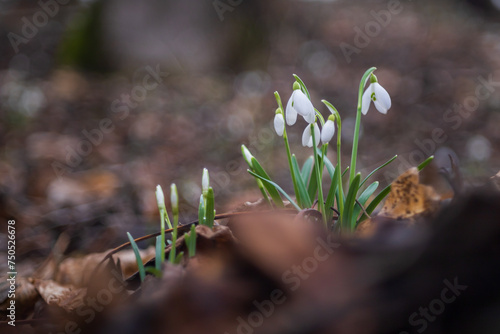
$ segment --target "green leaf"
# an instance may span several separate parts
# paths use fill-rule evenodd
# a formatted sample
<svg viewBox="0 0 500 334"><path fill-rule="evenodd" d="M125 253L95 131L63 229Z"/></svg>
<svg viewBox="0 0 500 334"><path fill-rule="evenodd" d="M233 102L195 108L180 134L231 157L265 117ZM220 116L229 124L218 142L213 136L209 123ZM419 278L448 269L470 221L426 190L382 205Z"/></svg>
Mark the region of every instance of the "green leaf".
<svg viewBox="0 0 500 334"><path fill-rule="evenodd" d="M293 74L294 77L299 84L300 84L302 92L307 96L309 100L311 99L310 96L309 92L304 82L295 74Z"/></svg>
<svg viewBox="0 0 500 334"><path fill-rule="evenodd" d="M284 205L279 193L276 188L272 184L268 183L264 183L264 186L270 195L274 202L278 207L284 207ZM252 162L252 166L255 173L260 176L267 180L271 180L269 176L262 167L255 157L252 157L251 162Z"/></svg>
<svg viewBox="0 0 500 334"><path fill-rule="evenodd" d="M204 199L203 195L200 195L200 200L198 214L198 220L199 224L204 225L205 225L205 208Z"/></svg>
<svg viewBox="0 0 500 334"><path fill-rule="evenodd" d="M304 163L300 174L304 183L304 184L308 184L312 170L313 163L314 161L314 157L312 156L310 156Z"/></svg>
<svg viewBox="0 0 500 334"><path fill-rule="evenodd" d="M196 250L196 238L197 238L195 225L194 223L191 227L190 232L185 234L185 242L188 249L189 258L195 256Z"/></svg>
<svg viewBox="0 0 500 334"><path fill-rule="evenodd" d="M434 158L434 156L430 156L417 167L419 171L420 171L428 165Z"/></svg>
<svg viewBox="0 0 500 334"><path fill-rule="evenodd" d="M343 228L348 227L351 231L354 227L354 224L352 223L352 219L356 196L359 189L359 185L361 177L361 173L357 173L352 182L349 186L349 189L345 201L344 212L342 216L342 222Z"/></svg>
<svg viewBox="0 0 500 334"><path fill-rule="evenodd" d="M127 232L127 236L133 249L136 259L137 265L138 263L138 268L140 276L141 282L143 282L145 278L145 269L140 254L139 249L134 239L129 232Z"/></svg>
<svg viewBox="0 0 500 334"><path fill-rule="evenodd" d="M149 266L145 268L145 271L150 273L154 275L155 277L160 278L162 277L162 271L154 267Z"/></svg>
<svg viewBox="0 0 500 334"><path fill-rule="evenodd" d="M309 196L304 182L303 181L301 177L296 178L299 194L298 198L300 198L299 203L300 206L310 208L312 207L312 200ZM299 168L295 155L292 155L292 168L294 168L295 175L299 175Z"/></svg>
<svg viewBox="0 0 500 334"><path fill-rule="evenodd" d="M356 203L353 212L353 219L355 219L356 220L360 213L362 208L361 209L360 204L364 206L367 201L374 192L375 192L379 185L379 181L375 181L367 187L359 197L358 200L359 203Z"/></svg>
<svg viewBox="0 0 500 334"><path fill-rule="evenodd" d="M206 211L206 217L205 215L206 220L205 224L210 228L213 228L215 215L214 210L214 192L212 187L209 187L207 196Z"/></svg>
<svg viewBox="0 0 500 334"><path fill-rule="evenodd" d="M391 189L391 185L389 185L381 191L371 202L365 210L368 214L371 214L385 197L390 193ZM358 224L365 220L367 218L368 218L364 213L360 219L359 218Z"/></svg>
<svg viewBox="0 0 500 334"><path fill-rule="evenodd" d="M397 155L396 155L383 164L375 169L361 182L360 187L376 172L382 168L386 166L392 162L397 158Z"/></svg>
<svg viewBox="0 0 500 334"><path fill-rule="evenodd" d="M184 254L184 252L180 252L176 257L174 261L174 264L179 264L181 261Z"/></svg>
<svg viewBox="0 0 500 334"><path fill-rule="evenodd" d="M292 199L281 187L272 181L269 180L257 174L250 170L247 170L250 174L264 181L264 183L268 183L272 185L284 195L295 208L299 211L301 211L301 209Z"/></svg>
<svg viewBox="0 0 500 334"><path fill-rule="evenodd" d="M335 196L338 186L338 175L340 168L336 168L332 179L329 191L327 197L325 205L325 209L327 213L327 221L330 222L333 217L333 210L330 209L334 206Z"/></svg>
<svg viewBox="0 0 500 334"><path fill-rule="evenodd" d="M155 266L157 270L161 270L162 258L162 249L164 249L161 245L162 240L161 235L156 237L155 259Z"/></svg>

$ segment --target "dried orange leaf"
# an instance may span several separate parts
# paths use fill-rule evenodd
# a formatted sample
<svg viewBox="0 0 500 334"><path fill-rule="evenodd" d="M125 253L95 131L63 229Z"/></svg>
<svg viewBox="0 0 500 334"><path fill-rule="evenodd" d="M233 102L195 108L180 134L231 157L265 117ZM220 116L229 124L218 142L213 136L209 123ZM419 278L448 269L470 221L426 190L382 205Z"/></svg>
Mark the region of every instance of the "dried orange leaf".
<svg viewBox="0 0 500 334"><path fill-rule="evenodd" d="M400 220L413 218L418 215L422 215L431 214L435 212L439 206L440 196L436 193L432 187L420 184L418 170L417 168L412 168L399 176L392 184L391 190L379 215Z"/></svg>

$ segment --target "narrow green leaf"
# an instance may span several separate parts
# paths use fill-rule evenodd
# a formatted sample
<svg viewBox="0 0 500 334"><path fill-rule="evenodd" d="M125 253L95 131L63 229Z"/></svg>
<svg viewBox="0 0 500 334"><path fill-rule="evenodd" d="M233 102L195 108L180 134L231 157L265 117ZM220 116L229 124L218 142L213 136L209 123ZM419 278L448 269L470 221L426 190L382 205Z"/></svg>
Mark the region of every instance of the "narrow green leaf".
<svg viewBox="0 0 500 334"><path fill-rule="evenodd" d="M417 167L419 171L420 171L428 165L434 158L434 156L430 156Z"/></svg>
<svg viewBox="0 0 500 334"><path fill-rule="evenodd" d="M155 266L157 270L161 270L162 258L162 257L161 253L163 248L162 249L161 242L162 242L161 235L156 237L155 259Z"/></svg>
<svg viewBox="0 0 500 334"><path fill-rule="evenodd" d="M278 207L283 207L284 205L282 200L277 190L272 184L268 183L264 183L264 185L274 202ZM251 160L254 172L265 179L270 180L270 177L262 167L255 157L254 158L253 156Z"/></svg>
<svg viewBox="0 0 500 334"><path fill-rule="evenodd" d="M214 192L212 187L209 187L207 196L206 211L206 217L205 215L206 220L206 224L209 228L213 228L215 215L214 212Z"/></svg>
<svg viewBox="0 0 500 334"><path fill-rule="evenodd" d="M179 264L181 261L184 254L184 252L180 252L176 257L174 261L174 264Z"/></svg>
<svg viewBox="0 0 500 334"><path fill-rule="evenodd" d="M336 168L332 179L329 191L327 197L325 205L325 209L327 213L327 221L330 222L333 217L333 210L330 209L334 206L335 196L336 192L337 194L338 182L338 175L340 168Z"/></svg>
<svg viewBox="0 0 500 334"><path fill-rule="evenodd" d="M361 182L360 187L362 187L365 182L376 172L382 168L386 166L392 162L397 158L397 155L396 155L383 164L375 169Z"/></svg>
<svg viewBox="0 0 500 334"><path fill-rule="evenodd" d="M145 268L145 271L150 273L154 275L155 277L160 278L162 277L162 271L154 267L149 266Z"/></svg>
<svg viewBox="0 0 500 334"><path fill-rule="evenodd" d="M198 214L198 220L199 224L204 225L205 209L204 199L203 195L200 195L200 200Z"/></svg>
<svg viewBox="0 0 500 334"><path fill-rule="evenodd" d="M297 183L299 194L300 201L299 202L299 206L304 207L311 208L312 206L312 200L309 196L304 182L303 181L301 177L300 177L298 178L297 179ZM298 175L299 169L299 168L295 155L292 155L292 168L294 168L295 175Z"/></svg>
<svg viewBox="0 0 500 334"><path fill-rule="evenodd" d="M272 185L284 195L295 208L299 211L301 211L301 209L292 199L281 187L272 181L269 180L257 174L250 170L247 170L250 174L262 180L266 183L268 183Z"/></svg>
<svg viewBox="0 0 500 334"><path fill-rule="evenodd" d="M127 232L127 236L130 242L134 252L138 266L141 282L143 282L145 278L145 270L144 265L141 258L140 254L139 249L134 239L129 232Z"/></svg>
<svg viewBox="0 0 500 334"><path fill-rule="evenodd" d="M304 82L295 74L293 74L294 77L299 84L300 84L302 92L307 96L309 100L311 99L310 96L309 92Z"/></svg>
<svg viewBox="0 0 500 334"><path fill-rule="evenodd" d="M300 174L304 183L304 184L308 184L312 170L313 163L314 161L314 157L312 156L310 156L304 163Z"/></svg>
<svg viewBox="0 0 500 334"><path fill-rule="evenodd" d="M196 252L196 238L197 238L195 225L193 224L191 227L189 234L187 234L185 235L186 243L188 250L189 257L191 257L195 256Z"/></svg>
<svg viewBox="0 0 500 334"><path fill-rule="evenodd" d="M385 197L390 193L391 189L391 185L389 185L385 188L373 199L365 210L368 214L371 214ZM359 218L358 224L365 220L367 218L368 218L364 213L360 219Z"/></svg>
<svg viewBox="0 0 500 334"><path fill-rule="evenodd" d="M345 201L344 212L342 216L342 222L343 228L348 228L352 230L354 226L351 223L355 202L356 196L359 189L359 186L361 175L360 173L357 173L352 182L349 186L349 189Z"/></svg>
<svg viewBox="0 0 500 334"><path fill-rule="evenodd" d="M359 197L358 199L359 205L357 202L353 211L353 219L355 219L356 220L360 213L362 209L359 204L363 205L364 206L367 201L374 192L375 192L379 185L379 181L375 181L367 187Z"/></svg>

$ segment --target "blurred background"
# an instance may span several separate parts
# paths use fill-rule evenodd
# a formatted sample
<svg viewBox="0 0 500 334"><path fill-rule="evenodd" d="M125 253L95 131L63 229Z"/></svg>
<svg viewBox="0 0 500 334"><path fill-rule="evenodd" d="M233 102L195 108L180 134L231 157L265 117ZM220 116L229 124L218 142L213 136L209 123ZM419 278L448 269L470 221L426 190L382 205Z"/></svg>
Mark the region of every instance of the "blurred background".
<svg viewBox="0 0 500 334"><path fill-rule="evenodd" d="M350 155L359 81L365 70L376 65L378 80L391 94L393 105L386 116L371 108L362 121L359 166L365 173L396 154L401 157L377 177L384 186L409 167L416 165L434 153L438 167L450 168L449 155L453 156L469 184L494 175L500 168L500 40L499 1L395 1L308 1L218 0L214 1L130 0L89 1L55 0L25 1L3 0L0 4L0 213L3 222L13 218L17 221L17 256L30 266L46 257L62 231L70 237L70 251L100 252L126 241L126 231L138 236L159 230L159 220L154 189L160 183L168 196L169 184L175 181L182 197L181 222L188 222L196 216L203 167L209 168L218 214L233 209L245 201L260 198L241 156L240 145L246 144L272 177L287 190L291 189L282 139L275 135L272 125L276 103L272 92L279 91L284 102L289 99L294 72L306 82L314 104L324 115L328 113L319 100L326 99L336 106L343 119L343 156L346 164ZM302 162L311 152L300 145L305 122L301 120L288 130L292 148ZM334 145L330 145L329 156L335 157ZM5 231L1 231L0 244L6 241Z"/></svg>

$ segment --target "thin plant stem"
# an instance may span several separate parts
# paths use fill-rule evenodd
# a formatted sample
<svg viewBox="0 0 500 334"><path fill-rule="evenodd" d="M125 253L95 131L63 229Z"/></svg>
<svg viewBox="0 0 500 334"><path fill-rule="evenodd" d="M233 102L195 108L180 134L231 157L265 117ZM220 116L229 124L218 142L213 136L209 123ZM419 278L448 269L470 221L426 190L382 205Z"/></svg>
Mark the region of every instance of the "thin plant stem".
<svg viewBox="0 0 500 334"><path fill-rule="evenodd" d="M322 182L321 178L319 162L318 153L316 149L317 145L316 144L316 140L314 131L314 127L315 123L313 123L310 125L313 144L313 148L315 163L316 173L318 188L318 202L319 210L322 214L325 225L326 227L327 223L325 211L325 206L322 187Z"/></svg>
<svg viewBox="0 0 500 334"><path fill-rule="evenodd" d="M358 93L358 99L356 120L353 141L350 170L349 184L351 184L356 174L356 167L358 147L359 135L360 129L360 125L362 113L361 114L362 106L362 97L365 84L366 80L376 69L374 66L365 72L360 82Z"/></svg>
<svg viewBox="0 0 500 334"><path fill-rule="evenodd" d="M338 191L339 193L337 206L340 213L339 218L340 218L344 210L343 188L342 181L342 175L341 170L342 172L341 163L341 119L339 114L337 112L336 116L337 126L338 130L337 133L337 168L340 168L339 172L337 173L338 177Z"/></svg>

